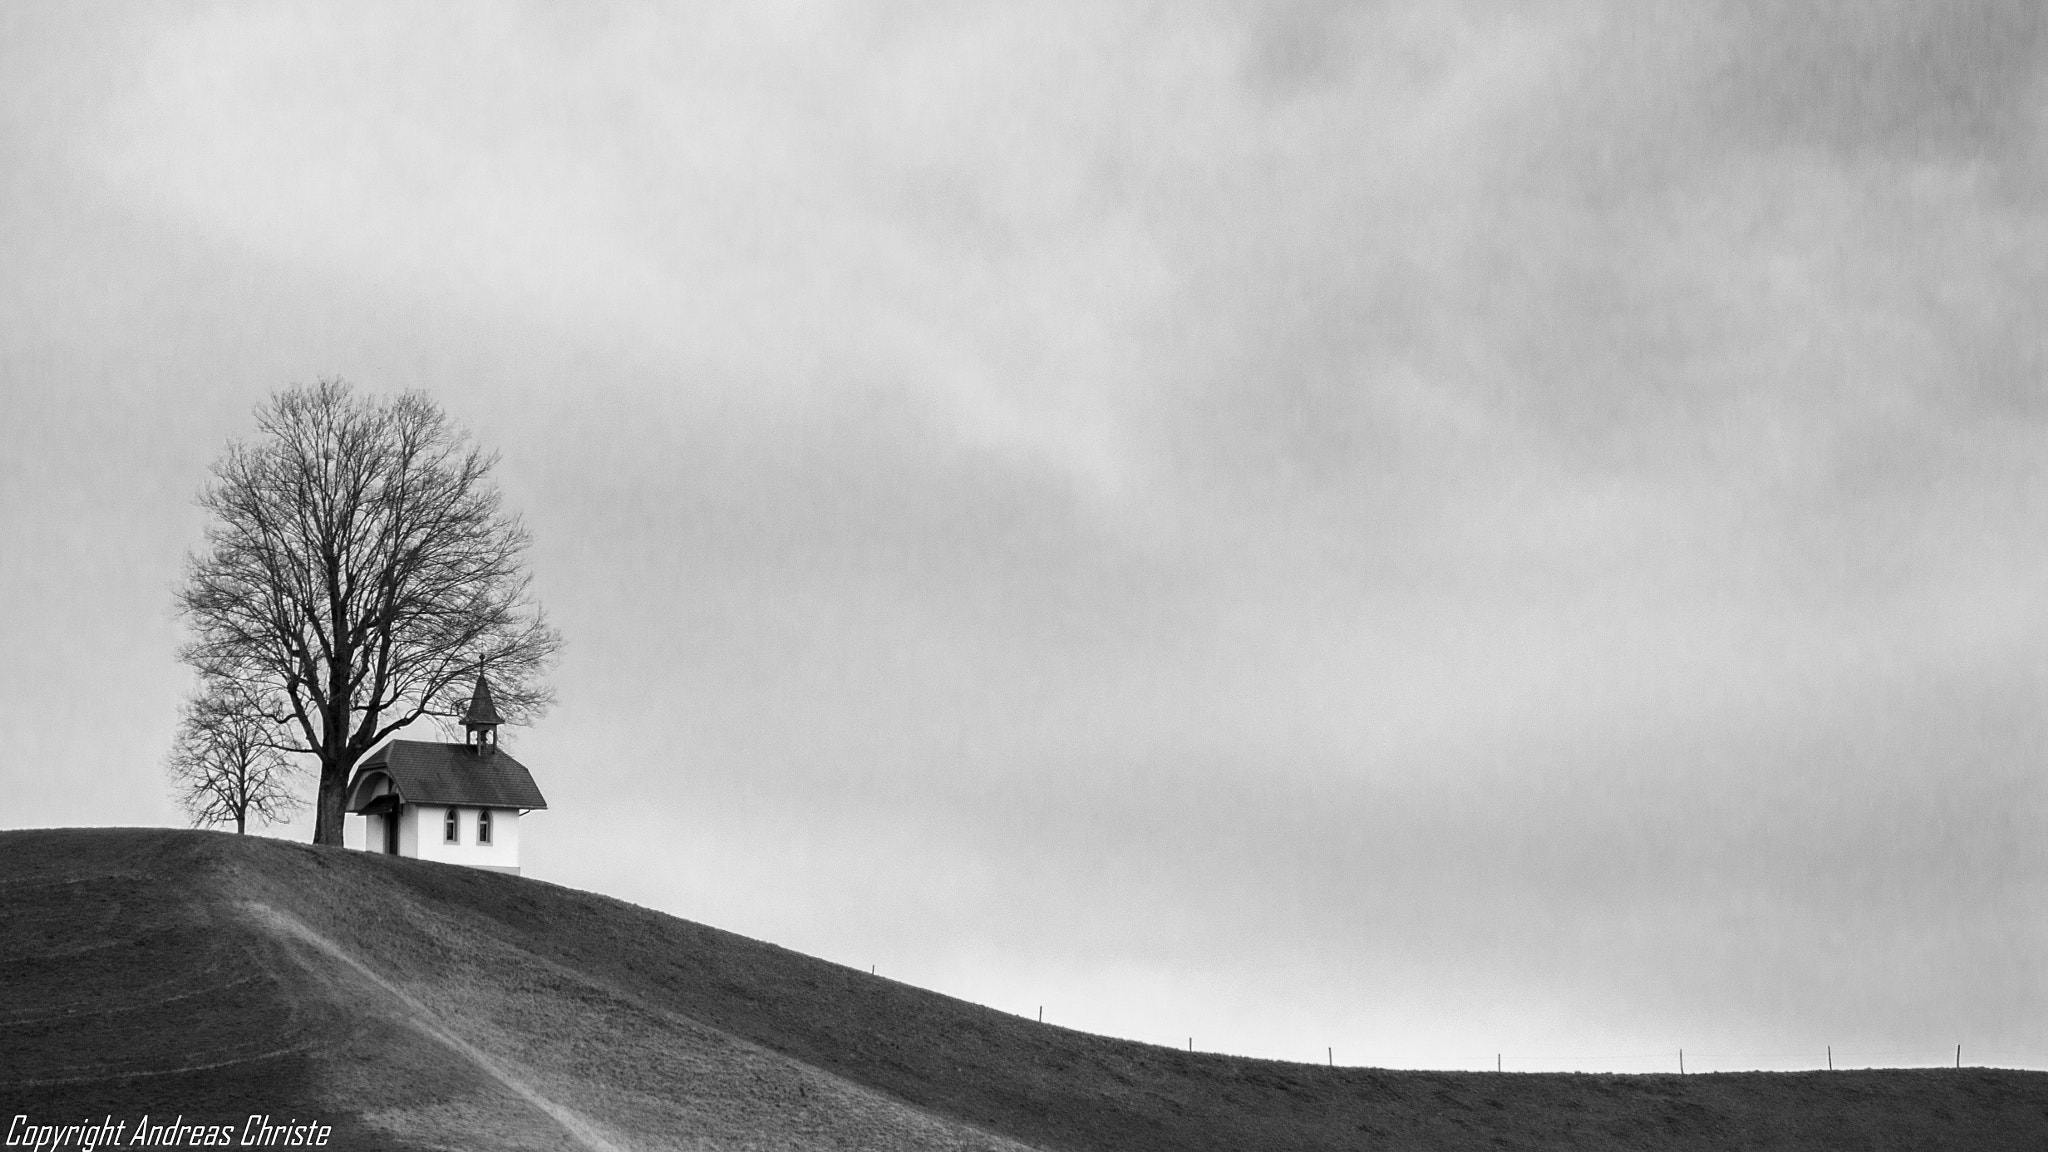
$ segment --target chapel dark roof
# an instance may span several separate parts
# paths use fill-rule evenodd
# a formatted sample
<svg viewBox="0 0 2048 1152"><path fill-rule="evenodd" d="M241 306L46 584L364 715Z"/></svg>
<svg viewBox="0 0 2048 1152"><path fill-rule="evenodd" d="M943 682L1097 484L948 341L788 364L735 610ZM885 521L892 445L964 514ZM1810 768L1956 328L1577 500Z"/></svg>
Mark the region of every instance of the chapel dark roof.
<svg viewBox="0 0 2048 1152"><path fill-rule="evenodd" d="M480 672L467 711L462 722L465 726L496 725L502 722L495 708L487 680Z"/></svg>
<svg viewBox="0 0 2048 1152"><path fill-rule="evenodd" d="M358 763L348 791L352 811L362 811L355 795L357 785L372 772L387 773L402 803L529 809L545 809L547 805L528 770L502 749L482 754L467 744L391 740Z"/></svg>

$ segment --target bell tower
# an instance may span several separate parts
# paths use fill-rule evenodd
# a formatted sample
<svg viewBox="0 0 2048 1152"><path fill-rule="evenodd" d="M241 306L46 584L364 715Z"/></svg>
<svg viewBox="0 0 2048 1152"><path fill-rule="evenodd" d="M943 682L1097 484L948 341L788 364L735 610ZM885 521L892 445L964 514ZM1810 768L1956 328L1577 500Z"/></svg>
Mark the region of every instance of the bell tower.
<svg viewBox="0 0 2048 1152"><path fill-rule="evenodd" d="M472 753L481 757L492 755L497 749L497 727L501 723L485 676L480 672L466 713L462 722L467 734L466 743Z"/></svg>

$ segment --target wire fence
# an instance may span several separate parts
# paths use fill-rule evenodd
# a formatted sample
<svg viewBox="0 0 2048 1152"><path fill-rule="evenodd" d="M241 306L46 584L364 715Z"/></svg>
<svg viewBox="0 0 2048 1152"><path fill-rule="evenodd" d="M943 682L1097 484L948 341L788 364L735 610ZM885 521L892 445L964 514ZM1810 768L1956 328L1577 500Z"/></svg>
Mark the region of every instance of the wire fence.
<svg viewBox="0 0 2048 1152"><path fill-rule="evenodd" d="M1966 1063L1967 1054L1962 1044L1943 1047L1880 1050L1826 1046L1819 1049L1739 1052L1689 1049L1585 1055L1540 1055L1496 1053L1496 1072L1582 1071L1664 1072L1697 1073L1751 1071L1816 1071L1894 1068L1979 1066ZM2004 1067L2039 1067L2048 1063L2048 1054L1999 1052L1981 1066Z"/></svg>
<svg viewBox="0 0 2048 1152"><path fill-rule="evenodd" d="M1701 1074L1723 1072L1788 1072L1926 1068L1979 1068L2009 1070L2048 1070L2048 1050L2024 1051L1995 1046L1971 1055L1961 1043L1942 1047L1875 1049L1821 1045L1812 1049L1738 1052L1676 1048L1655 1052L1642 1051L1600 1054L1539 1055L1499 1052L1494 1055L1494 1072L1588 1072ZM1338 1060L1335 1046L1327 1046L1315 1062L1332 1067L1406 1067L1400 1064L1352 1063ZM1046 1023L1045 1006L1039 1005L1028 1019ZM1195 1036L1185 1037L1186 1052L1198 1052Z"/></svg>

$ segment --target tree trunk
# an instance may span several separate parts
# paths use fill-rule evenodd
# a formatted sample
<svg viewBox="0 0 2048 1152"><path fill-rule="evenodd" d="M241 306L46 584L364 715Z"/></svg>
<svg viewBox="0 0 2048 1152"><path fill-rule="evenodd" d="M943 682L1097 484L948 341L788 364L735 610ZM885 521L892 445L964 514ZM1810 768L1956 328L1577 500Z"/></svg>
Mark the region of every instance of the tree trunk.
<svg viewBox="0 0 2048 1152"><path fill-rule="evenodd" d="M238 809L236 812L236 831L237 835L244 835L246 832L246 809Z"/></svg>
<svg viewBox="0 0 2048 1152"><path fill-rule="evenodd" d="M319 788L316 801L314 844L342 846L349 764L323 758Z"/></svg>

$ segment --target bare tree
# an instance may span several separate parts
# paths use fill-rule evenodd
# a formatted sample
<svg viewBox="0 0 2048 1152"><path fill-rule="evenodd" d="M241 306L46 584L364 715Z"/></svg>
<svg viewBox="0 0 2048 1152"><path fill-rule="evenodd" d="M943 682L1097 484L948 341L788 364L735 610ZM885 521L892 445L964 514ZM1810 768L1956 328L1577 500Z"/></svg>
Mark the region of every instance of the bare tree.
<svg viewBox="0 0 2048 1152"><path fill-rule="evenodd" d="M356 760L388 736L425 716L451 721L460 714L471 678L487 671L507 722L527 722L552 700L542 675L561 641L529 594L524 555L530 538L517 518L504 512L490 475L497 457L482 451L420 392L380 400L360 396L340 380L276 392L256 413L260 437L253 443L230 441L198 502L213 516L203 552L190 557L177 604L195 635L180 653L208 681L228 685L286 732L276 747L315 756L320 766L313 842L341 845L347 777Z"/></svg>
<svg viewBox="0 0 2048 1152"><path fill-rule="evenodd" d="M166 766L175 798L198 827L234 823L237 834L244 833L251 814L266 822L279 822L298 809L302 803L294 793L294 767L276 745L276 724L223 685L209 685L185 706Z"/></svg>

